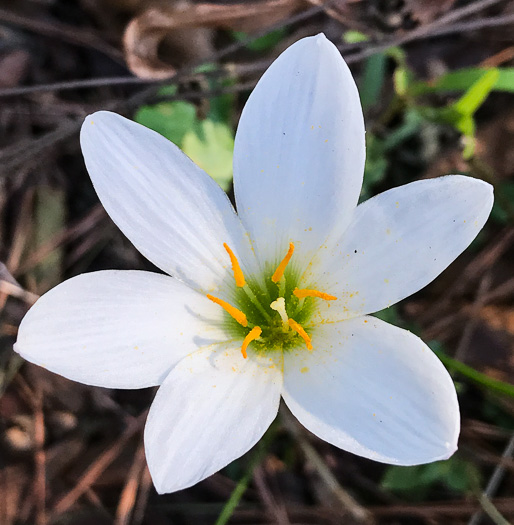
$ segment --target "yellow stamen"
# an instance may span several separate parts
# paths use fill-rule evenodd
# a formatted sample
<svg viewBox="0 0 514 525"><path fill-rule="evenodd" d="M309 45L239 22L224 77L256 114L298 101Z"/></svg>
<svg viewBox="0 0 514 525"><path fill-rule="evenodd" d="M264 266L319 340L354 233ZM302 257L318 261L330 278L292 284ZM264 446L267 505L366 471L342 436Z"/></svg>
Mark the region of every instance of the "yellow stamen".
<svg viewBox="0 0 514 525"><path fill-rule="evenodd" d="M231 262L234 275L235 282L238 287L243 287L245 284L245 279L242 271L238 261L235 255L229 246L225 242L223 245L225 249L229 255Z"/></svg>
<svg viewBox="0 0 514 525"><path fill-rule="evenodd" d="M288 321L289 326L300 335L305 342L308 350L312 351L313 347L309 335L307 334L302 326L294 320L290 318Z"/></svg>
<svg viewBox="0 0 514 525"><path fill-rule="evenodd" d="M294 250L294 244L290 241L288 251L286 255L280 263L271 278L274 283L278 283L284 273L285 269L291 258L293 254Z"/></svg>
<svg viewBox="0 0 514 525"><path fill-rule="evenodd" d="M301 299L307 297L314 297L322 299L327 301L336 300L337 297L330 295L326 293L315 290L309 289L301 289L295 288L293 293L297 298Z"/></svg>
<svg viewBox="0 0 514 525"><path fill-rule="evenodd" d="M207 293L207 298L220 306L240 324L244 327L247 327L248 323L246 316L243 312L234 307L227 302L223 300L213 296Z"/></svg>
<svg viewBox="0 0 514 525"><path fill-rule="evenodd" d="M242 354L245 359L247 358L247 351L246 351L249 344L254 340L260 337L262 330L259 326L255 326L246 336L243 341L243 343L241 349Z"/></svg>

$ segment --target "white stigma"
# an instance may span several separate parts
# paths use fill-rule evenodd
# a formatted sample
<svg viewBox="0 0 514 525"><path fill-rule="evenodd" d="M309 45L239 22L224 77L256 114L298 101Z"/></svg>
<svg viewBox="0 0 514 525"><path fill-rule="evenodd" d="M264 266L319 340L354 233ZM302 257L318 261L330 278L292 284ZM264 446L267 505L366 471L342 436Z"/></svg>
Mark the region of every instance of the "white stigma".
<svg viewBox="0 0 514 525"><path fill-rule="evenodd" d="M284 331L286 332L289 330L288 317L286 310L285 301L284 297L280 297L270 304L270 308L278 312L282 320L283 326Z"/></svg>

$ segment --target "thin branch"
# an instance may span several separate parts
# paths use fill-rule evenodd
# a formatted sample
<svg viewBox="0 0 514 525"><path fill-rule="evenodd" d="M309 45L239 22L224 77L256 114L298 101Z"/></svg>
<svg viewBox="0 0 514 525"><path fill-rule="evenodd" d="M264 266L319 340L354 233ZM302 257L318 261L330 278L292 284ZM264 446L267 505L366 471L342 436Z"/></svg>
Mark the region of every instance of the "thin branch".
<svg viewBox="0 0 514 525"><path fill-rule="evenodd" d="M120 64L124 64L123 55L119 50L100 39L96 35L90 31L56 22L50 23L41 20L23 16L9 10L0 8L0 22L15 26L47 37L56 38L74 45L95 49L108 56Z"/></svg>
<svg viewBox="0 0 514 525"><path fill-rule="evenodd" d="M492 519L494 519L488 511L492 509L489 505L493 505L494 509L498 512L490 500L496 492L502 480L505 473L505 468L503 464L499 463L494 470L492 475L482 495L482 498L479 498L482 507ZM511 459L514 453L514 433L513 433L502 455L502 459ZM482 513L479 509L472 517L468 523L468 525L478 525L480 522L482 517Z"/></svg>

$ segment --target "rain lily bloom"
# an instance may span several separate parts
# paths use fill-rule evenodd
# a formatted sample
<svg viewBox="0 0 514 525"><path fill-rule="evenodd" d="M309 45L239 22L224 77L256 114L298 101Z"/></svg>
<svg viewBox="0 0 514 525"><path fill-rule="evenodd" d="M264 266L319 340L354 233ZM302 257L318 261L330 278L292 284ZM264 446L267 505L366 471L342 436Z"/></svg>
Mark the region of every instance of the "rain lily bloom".
<svg viewBox="0 0 514 525"><path fill-rule="evenodd" d="M459 175L415 182L386 192L358 205L365 157L364 123L358 93L349 69L332 43L320 35L300 40L283 53L264 74L246 104L237 131L234 154L234 183L238 214L220 187L167 139L114 113L99 112L87 117L81 132L81 145L91 180L107 212L140 252L168 275L139 271L102 271L76 276L43 295L22 320L15 350L28 360L81 383L112 388L160 387L150 410L144 437L149 468L158 493L184 489L211 475L253 447L276 417L281 396L297 419L314 434L340 448L377 461L408 466L447 458L455 451L459 432L459 409L453 381L432 351L417 336L370 316L425 287L473 241L489 215L494 198L489 183Z"/></svg>

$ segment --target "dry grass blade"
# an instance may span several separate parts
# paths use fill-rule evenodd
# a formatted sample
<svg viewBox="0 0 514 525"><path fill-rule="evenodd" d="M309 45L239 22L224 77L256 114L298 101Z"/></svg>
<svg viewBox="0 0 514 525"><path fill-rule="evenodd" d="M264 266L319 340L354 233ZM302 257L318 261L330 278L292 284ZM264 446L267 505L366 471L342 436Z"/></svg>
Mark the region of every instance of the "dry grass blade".
<svg viewBox="0 0 514 525"><path fill-rule="evenodd" d="M142 443L138 448L131 467L128 473L127 480L121 494L115 517L114 525L129 525L131 517L135 507L137 494L141 479L142 474L145 468L146 462L145 457L144 446Z"/></svg>
<svg viewBox="0 0 514 525"><path fill-rule="evenodd" d="M316 470L320 478L334 495L348 514L358 523L362 523L368 525L372 525L375 521L371 513L357 502L339 483L334 475L312 445L306 440L293 416L282 407L280 414L282 422L287 429L297 440L307 459Z"/></svg>
<svg viewBox="0 0 514 525"><path fill-rule="evenodd" d="M53 515L56 516L68 510L91 486L105 470L116 458L122 451L130 439L143 429L147 415L147 411L130 422L125 430L118 440L97 459L84 474L76 486L57 502L53 509Z"/></svg>

